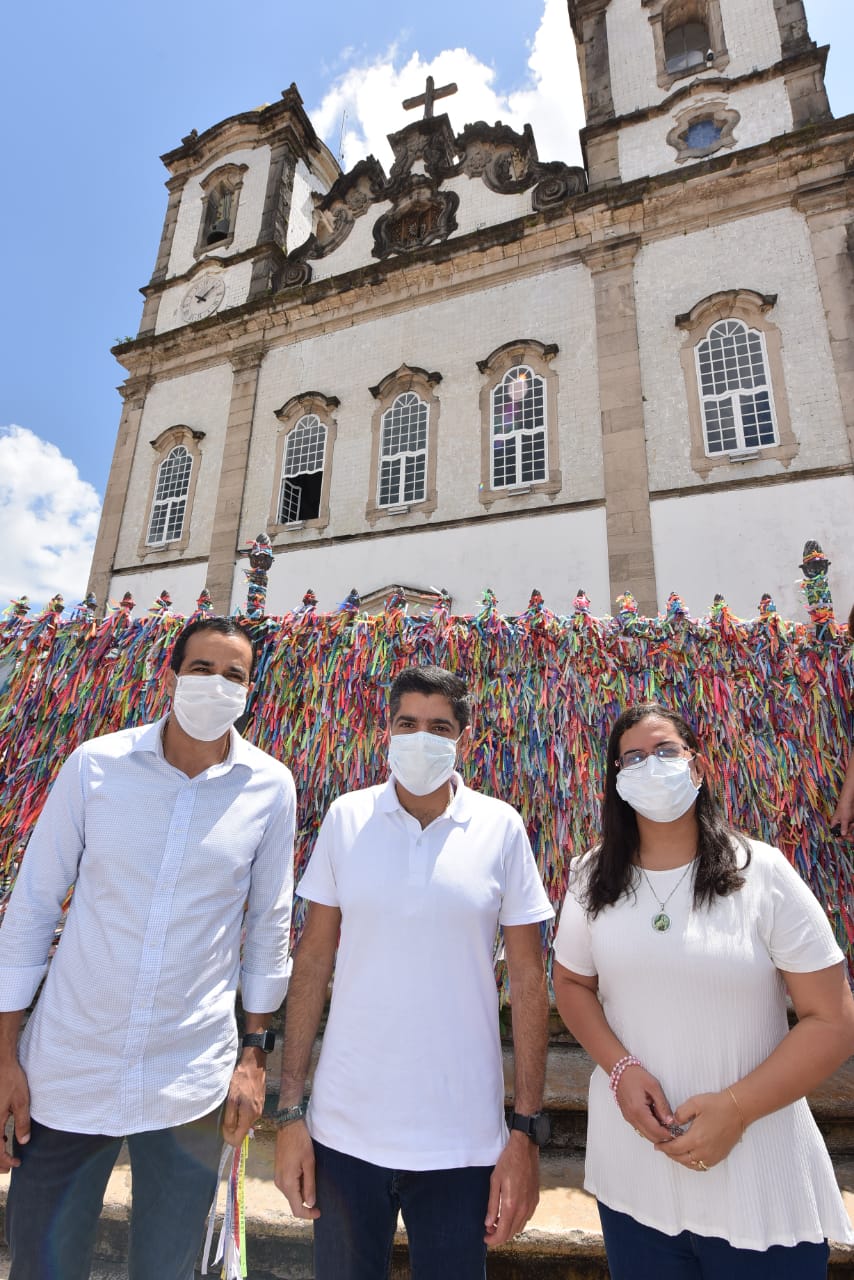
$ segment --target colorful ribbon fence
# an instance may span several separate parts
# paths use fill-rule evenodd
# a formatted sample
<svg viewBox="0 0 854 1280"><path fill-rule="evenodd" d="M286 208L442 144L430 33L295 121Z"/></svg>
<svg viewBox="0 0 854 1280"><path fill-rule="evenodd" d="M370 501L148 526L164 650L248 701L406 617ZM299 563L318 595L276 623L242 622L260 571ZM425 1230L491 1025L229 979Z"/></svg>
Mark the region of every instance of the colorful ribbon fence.
<svg viewBox="0 0 854 1280"><path fill-rule="evenodd" d="M295 870L301 871L326 808L343 791L373 784L385 777L386 708L391 680L407 664L433 662L465 675L474 697L473 747L463 768L472 784L515 805L524 817L549 895L558 904L564 891L569 860L596 842L607 734L621 709L638 700L659 699L678 710L695 727L711 763L714 783L735 826L781 847L826 907L841 945L854 960L854 866L851 846L833 836L828 826L852 742L854 678L848 636L819 601L812 602L810 623L785 622L765 596L757 620L739 621L719 597L705 619L691 619L677 595L657 619L640 617L632 597L623 597L616 617L594 618L582 592L566 617L550 612L537 591L521 616L503 616L489 591L477 615L453 617L442 602L427 616L407 616L404 598L394 593L376 616L359 612L358 598L348 599L336 613L317 613L310 592L300 610L282 617L246 619L260 649L257 677L245 732L250 739L291 766L301 806ZM163 681L172 643L185 622L160 601L149 616L135 618L122 606L101 623L82 608L68 620L49 610L31 621L21 611L0 622L0 901L8 892L51 781L67 754L85 738L155 718L165 710Z"/></svg>

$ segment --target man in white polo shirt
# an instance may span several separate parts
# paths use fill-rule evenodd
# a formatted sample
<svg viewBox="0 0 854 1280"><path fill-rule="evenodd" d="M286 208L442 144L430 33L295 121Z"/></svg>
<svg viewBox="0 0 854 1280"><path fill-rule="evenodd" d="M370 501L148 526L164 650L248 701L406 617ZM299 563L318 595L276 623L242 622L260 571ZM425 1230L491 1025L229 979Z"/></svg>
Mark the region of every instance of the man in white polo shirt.
<svg viewBox="0 0 854 1280"><path fill-rule="evenodd" d="M414 1275L452 1280L483 1280L487 1245L502 1244L525 1226L538 1202L539 1146L547 1138L547 1122L540 1114L545 1068L548 1008L540 924L553 916L521 819L509 805L466 788L453 767L470 740L470 706L464 681L437 667L411 667L396 677L390 697L389 782L340 797L329 809L298 891L311 904L297 953L288 997L275 1178L296 1216L314 1220L316 1280L385 1280L399 1210L406 1225ZM504 1092L493 954L500 924L510 976L515 1060L515 1110L509 1135L504 1116ZM336 969L330 1012L308 1108L303 1096L311 1052L334 964Z"/></svg>

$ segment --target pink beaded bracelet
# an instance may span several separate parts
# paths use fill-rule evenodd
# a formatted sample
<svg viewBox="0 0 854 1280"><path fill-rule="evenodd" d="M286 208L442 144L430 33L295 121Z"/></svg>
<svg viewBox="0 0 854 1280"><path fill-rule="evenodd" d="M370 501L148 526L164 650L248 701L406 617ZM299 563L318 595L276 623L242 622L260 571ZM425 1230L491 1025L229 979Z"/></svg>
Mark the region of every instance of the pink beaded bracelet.
<svg viewBox="0 0 854 1280"><path fill-rule="evenodd" d="M636 1065L643 1068L643 1065L639 1059L633 1055L629 1054L620 1059L615 1065L612 1070L609 1077L609 1085L614 1097L615 1103L619 1106L617 1095L618 1086L624 1072L629 1066Z"/></svg>

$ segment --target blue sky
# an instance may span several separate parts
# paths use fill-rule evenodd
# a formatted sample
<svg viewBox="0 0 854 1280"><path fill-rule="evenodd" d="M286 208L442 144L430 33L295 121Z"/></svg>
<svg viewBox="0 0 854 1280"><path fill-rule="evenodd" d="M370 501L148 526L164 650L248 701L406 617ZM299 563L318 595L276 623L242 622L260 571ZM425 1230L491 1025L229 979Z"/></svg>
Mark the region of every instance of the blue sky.
<svg viewBox="0 0 854 1280"><path fill-rule="evenodd" d="M142 299L137 291L151 275L166 202L161 154L178 145L183 135L275 98L294 80L318 129L337 154L343 111L345 168L371 149L385 162L383 136L403 123L400 98L422 91L426 73L458 81L461 93L444 103L457 130L473 118L533 123L542 158L578 162L579 100L564 0L521 0L498 7L480 0L438 0L409 8L401 28L395 5L328 0L324 6L262 0L243 6L219 0L148 0L138 7L92 0L78 6L49 0L41 6L14 4L4 12L5 65L0 90L6 167L0 227L6 248L0 306L0 532L5 550L0 565L0 613L11 594L25 591L40 601L54 590L82 593L120 413L117 385L124 375L108 349L138 327ZM807 0L812 37L832 46L827 81L835 115L854 113L854 85L847 71L854 49L854 9L849 0Z"/></svg>

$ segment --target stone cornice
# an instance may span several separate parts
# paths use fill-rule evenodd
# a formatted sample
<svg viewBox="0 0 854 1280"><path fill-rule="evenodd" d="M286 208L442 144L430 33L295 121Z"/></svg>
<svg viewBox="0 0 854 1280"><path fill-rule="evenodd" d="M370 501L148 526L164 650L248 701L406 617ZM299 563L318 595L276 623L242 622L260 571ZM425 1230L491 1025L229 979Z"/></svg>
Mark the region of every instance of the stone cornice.
<svg viewBox="0 0 854 1280"><path fill-rule="evenodd" d="M688 168L576 196L558 210L529 215L432 246L406 258L392 258L258 299L194 324L118 345L112 351L133 376L157 371L159 376L226 363L236 341L289 342L367 321L380 308L387 314L411 308L413 295L426 304L432 294L448 297L486 289L523 277L580 263L585 252L589 263L612 258L622 240L621 253L631 253L639 238L644 243L776 208L797 207L802 186L804 203L842 199L852 186L849 164L854 146L854 116L805 129L748 149L709 158ZM810 167L804 165L804 152L810 152Z"/></svg>
<svg viewBox="0 0 854 1280"><path fill-rule="evenodd" d="M284 261L285 255L281 246L273 241L262 241L241 251L219 255L215 253L208 253L194 261L186 271L172 275L162 280L153 280L146 285L140 287L139 292L146 298L162 294L169 289L189 282L194 276L210 269L232 267L241 263L272 255L275 262Z"/></svg>

